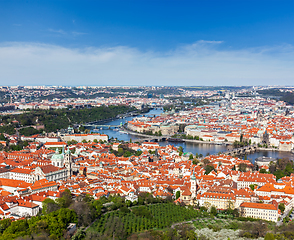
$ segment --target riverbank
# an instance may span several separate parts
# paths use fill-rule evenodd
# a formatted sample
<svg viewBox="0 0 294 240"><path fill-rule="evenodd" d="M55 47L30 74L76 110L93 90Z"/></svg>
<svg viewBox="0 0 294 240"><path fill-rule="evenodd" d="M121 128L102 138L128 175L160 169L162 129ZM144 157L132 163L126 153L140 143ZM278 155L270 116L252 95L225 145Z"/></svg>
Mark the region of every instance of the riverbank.
<svg viewBox="0 0 294 240"><path fill-rule="evenodd" d="M180 138L182 140L186 142L197 143L207 144L220 145L230 145L232 144L228 142L224 143L220 143L211 141L205 141L188 139L184 139Z"/></svg>
<svg viewBox="0 0 294 240"><path fill-rule="evenodd" d="M282 150L278 150L280 149L272 148L263 148L259 147L258 146L257 151L280 151ZM283 152L289 152L287 151L281 151Z"/></svg>
<svg viewBox="0 0 294 240"><path fill-rule="evenodd" d="M130 130L124 126L122 126L121 129L125 132L131 135L133 135L146 138L153 138L158 136L152 135L143 134L141 133L135 132L131 130Z"/></svg>
<svg viewBox="0 0 294 240"><path fill-rule="evenodd" d="M257 148L258 151L269 151L280 152L284 152L293 153L293 150L288 151L286 150L281 150L277 148Z"/></svg>

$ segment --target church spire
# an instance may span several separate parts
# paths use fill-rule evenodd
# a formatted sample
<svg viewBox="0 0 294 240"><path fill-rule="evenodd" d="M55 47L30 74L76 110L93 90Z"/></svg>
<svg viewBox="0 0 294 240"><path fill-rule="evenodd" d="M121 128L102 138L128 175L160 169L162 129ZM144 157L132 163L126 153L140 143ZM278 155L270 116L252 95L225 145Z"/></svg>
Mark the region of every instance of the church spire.
<svg viewBox="0 0 294 240"><path fill-rule="evenodd" d="M196 180L195 174L193 169L193 173L191 179L192 180Z"/></svg>

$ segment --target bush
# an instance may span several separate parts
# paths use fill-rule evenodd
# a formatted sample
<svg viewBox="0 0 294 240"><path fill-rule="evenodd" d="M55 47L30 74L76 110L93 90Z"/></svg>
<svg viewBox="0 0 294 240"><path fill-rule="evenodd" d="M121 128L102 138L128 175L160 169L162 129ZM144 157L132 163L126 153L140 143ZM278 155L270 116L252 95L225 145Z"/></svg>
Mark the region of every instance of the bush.
<svg viewBox="0 0 294 240"><path fill-rule="evenodd" d="M225 227L228 229L236 230L239 229L239 224L236 222L230 222L232 223L228 223L230 224Z"/></svg>
<svg viewBox="0 0 294 240"><path fill-rule="evenodd" d="M264 240L275 240L275 237L273 233L267 233L264 238Z"/></svg>
<svg viewBox="0 0 294 240"><path fill-rule="evenodd" d="M212 231L217 232L221 230L222 228L216 225L212 225L210 224L209 223L208 228L214 230Z"/></svg>
<svg viewBox="0 0 294 240"><path fill-rule="evenodd" d="M121 212L124 214L127 214L131 212L127 207L122 207L119 209L120 211Z"/></svg>
<svg viewBox="0 0 294 240"><path fill-rule="evenodd" d="M249 238L253 238L252 234L248 232L245 232L241 234L241 237Z"/></svg>

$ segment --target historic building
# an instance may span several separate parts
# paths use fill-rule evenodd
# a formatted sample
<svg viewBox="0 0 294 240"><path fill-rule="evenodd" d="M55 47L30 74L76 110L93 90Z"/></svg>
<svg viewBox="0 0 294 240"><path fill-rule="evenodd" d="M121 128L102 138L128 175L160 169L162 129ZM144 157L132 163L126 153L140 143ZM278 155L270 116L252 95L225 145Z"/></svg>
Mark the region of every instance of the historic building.
<svg viewBox="0 0 294 240"><path fill-rule="evenodd" d="M56 151L56 153L52 156L51 161L52 165L58 168L65 168L63 169L67 172L63 174L67 177L65 178L70 178L72 174L72 156L70 151L68 148L66 152L64 152L64 148L62 148L62 152L60 155L57 148Z"/></svg>
<svg viewBox="0 0 294 240"><path fill-rule="evenodd" d="M250 217L259 219L263 219L269 221L277 222L278 220L278 207L273 204L255 203L248 202L244 202L239 206L240 214L243 217Z"/></svg>

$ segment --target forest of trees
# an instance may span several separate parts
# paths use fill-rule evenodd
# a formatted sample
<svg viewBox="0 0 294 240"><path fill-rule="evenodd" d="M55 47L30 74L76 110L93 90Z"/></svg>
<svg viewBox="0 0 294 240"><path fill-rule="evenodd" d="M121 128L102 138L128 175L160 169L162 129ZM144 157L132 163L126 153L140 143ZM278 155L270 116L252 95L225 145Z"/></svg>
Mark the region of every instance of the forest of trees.
<svg viewBox="0 0 294 240"><path fill-rule="evenodd" d="M294 103L294 93L292 92L283 92L278 89L268 89L264 90L259 90L258 93L267 96L271 96L280 97L280 100L283 101L287 102L289 104L293 105Z"/></svg>
<svg viewBox="0 0 294 240"><path fill-rule="evenodd" d="M36 239L36 236L40 235L52 239L59 239L64 236L67 227L69 223L73 223L84 224L80 219L79 212L77 212L76 202L73 201L70 191L66 189L63 193L61 197L55 201L49 199L50 203L44 203L45 208L44 213L37 216L16 221L11 221L11 219L5 219L0 221L0 240L14 239L16 238L20 239L24 239L21 237L27 236L25 239ZM88 204L86 200L84 204Z"/></svg>
<svg viewBox="0 0 294 240"><path fill-rule="evenodd" d="M294 165L293 161L289 160L289 158L281 158L283 159L278 159L276 163L272 162L270 163L269 168L269 173L271 173L275 175L277 180L285 176L290 176L292 172L293 174L294 172ZM266 173L267 172L263 169L258 170L262 173Z"/></svg>
<svg viewBox="0 0 294 240"><path fill-rule="evenodd" d="M38 124L40 125L44 125L44 129L39 131L31 127L29 128L24 128L20 130L20 133L26 135L30 135L41 132L54 132L60 129L65 129L70 125L90 122L102 120L111 118L115 118L119 114L125 113L136 110L134 108L123 105L118 106L105 106L89 108L79 109L68 109L46 110L30 110L25 113L16 115L9 115L1 116L2 123L6 124L0 127L0 133L4 132L9 134L13 134L16 132L15 128L25 126L29 126ZM20 123L13 123L13 120L16 120Z"/></svg>

